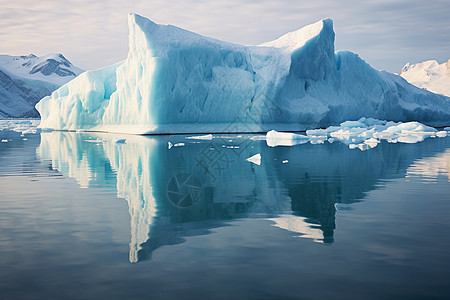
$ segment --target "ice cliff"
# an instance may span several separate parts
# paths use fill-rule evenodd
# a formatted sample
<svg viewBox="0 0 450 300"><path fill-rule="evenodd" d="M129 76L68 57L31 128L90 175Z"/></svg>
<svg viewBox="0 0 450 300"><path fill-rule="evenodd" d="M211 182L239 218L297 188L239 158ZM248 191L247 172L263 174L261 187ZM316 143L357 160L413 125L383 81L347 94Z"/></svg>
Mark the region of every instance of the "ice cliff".
<svg viewBox="0 0 450 300"><path fill-rule="evenodd" d="M137 133L226 132L241 132L277 130L301 130L338 124L346 120L368 117L397 121L417 121L436 126L450 124L450 98L416 88L397 75L375 70L352 52L335 52L333 24L331 20L325 19L296 31L287 34L274 41L257 46L241 46L206 37L169 25L159 25L134 13L129 15L129 54L125 61L103 69L86 72L43 99L36 106L42 117L41 128L64 130L87 130Z"/></svg>

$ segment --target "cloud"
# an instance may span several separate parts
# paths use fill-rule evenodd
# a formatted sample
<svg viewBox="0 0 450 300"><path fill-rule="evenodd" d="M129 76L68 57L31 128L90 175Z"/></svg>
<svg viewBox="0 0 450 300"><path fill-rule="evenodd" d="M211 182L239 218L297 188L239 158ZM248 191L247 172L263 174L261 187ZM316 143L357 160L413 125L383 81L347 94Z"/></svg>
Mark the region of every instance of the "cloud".
<svg viewBox="0 0 450 300"><path fill-rule="evenodd" d="M336 48L350 50L358 53L376 68L397 71L407 62L415 62L432 58L444 61L450 57L450 38L448 40L450 7L446 1L432 0L428 1L410 0L389 1L387 0L365 1L346 0L342 1L322 0L314 1L240 1L234 0L202 1L177 0L167 1L158 0L146 1L138 0L131 3L116 0L104 1L72 0L63 1L51 0L32 1L28 0L7 1L0 0L2 9L0 13L0 37L2 41L1 52L8 54L21 54L34 53L40 55L50 52L61 52L76 64L85 69L97 68L117 62L126 57L128 39L127 16L129 12L135 12L160 23L168 23L209 36L240 44L256 44L274 39L281 35L326 17L334 19L336 35Z"/></svg>

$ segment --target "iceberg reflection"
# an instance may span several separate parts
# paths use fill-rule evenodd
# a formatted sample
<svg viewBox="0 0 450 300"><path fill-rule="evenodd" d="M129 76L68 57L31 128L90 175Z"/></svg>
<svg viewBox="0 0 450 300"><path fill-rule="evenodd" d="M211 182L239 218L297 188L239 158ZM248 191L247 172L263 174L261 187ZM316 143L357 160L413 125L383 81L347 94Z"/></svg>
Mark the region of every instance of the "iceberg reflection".
<svg viewBox="0 0 450 300"><path fill-rule="evenodd" d="M130 262L137 262L150 258L154 250L162 246L182 243L186 237L208 234L211 229L227 225L230 220L247 217L262 218L271 221L272 225L317 242L332 243L334 239L336 212L335 203L351 204L362 200L366 192L376 188L381 179L404 177L408 166L417 159L446 149L446 139L430 141L415 145L394 145L385 143L370 152L349 151L347 145L333 144L318 145L306 144L294 147L268 147L264 140L253 139L249 136L216 136L212 139L189 139L184 136L141 136L75 132L41 132L41 143L37 150L39 160L51 160L53 168L77 180L81 187L98 187L108 189L127 201L131 220ZM259 153L263 159L261 165L255 165L245 159ZM183 143L183 147L167 147Z"/></svg>
<svg viewBox="0 0 450 300"><path fill-rule="evenodd" d="M408 168L406 173L406 177L420 177L427 181L435 182L440 176L447 179L450 183L450 150L446 150L444 153L440 153L435 156L426 158L420 159L416 161Z"/></svg>

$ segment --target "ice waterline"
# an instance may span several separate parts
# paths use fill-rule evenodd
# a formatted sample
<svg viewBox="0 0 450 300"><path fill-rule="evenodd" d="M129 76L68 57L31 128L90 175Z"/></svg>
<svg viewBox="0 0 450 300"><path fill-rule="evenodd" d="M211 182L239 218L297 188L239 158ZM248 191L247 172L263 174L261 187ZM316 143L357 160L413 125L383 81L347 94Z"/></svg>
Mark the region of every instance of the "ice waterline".
<svg viewBox="0 0 450 300"><path fill-rule="evenodd" d="M376 147L381 141L385 141L389 143L417 143L422 141L427 138L442 138L450 136L450 127L446 127L441 130L423 124L415 121L406 123L389 121L363 117L356 121L345 121L338 126L309 130L303 133L289 132L280 132L273 130L268 131L265 135L257 135L249 137L252 140L266 140L268 147L285 146L293 146L307 143L316 144L320 144L338 142L348 145L349 149L358 149L362 151L368 150ZM40 120L0 120L0 130L8 130L20 132L24 134L37 132ZM198 141L207 141L220 136L211 133L204 135L195 135L185 137L187 143L168 143L168 148L183 146L190 143L198 143ZM127 139L117 138L115 143L125 143Z"/></svg>

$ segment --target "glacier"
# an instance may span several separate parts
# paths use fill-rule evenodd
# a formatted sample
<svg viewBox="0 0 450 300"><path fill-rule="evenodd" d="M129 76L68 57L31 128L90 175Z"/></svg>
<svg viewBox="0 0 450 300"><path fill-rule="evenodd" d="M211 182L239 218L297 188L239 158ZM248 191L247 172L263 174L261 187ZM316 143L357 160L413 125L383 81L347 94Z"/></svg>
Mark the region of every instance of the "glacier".
<svg viewBox="0 0 450 300"><path fill-rule="evenodd" d="M205 37L171 25L160 25L136 14L130 14L128 19L129 27L129 52L126 60L102 69L86 72L43 99L36 106L42 120L40 127L44 129L102 131L141 134L241 132L266 132L273 129L278 130L297 131L339 124L346 120L356 120L362 117L396 121L417 121L432 126L448 126L450 122L450 98L417 88L397 75L374 69L356 54L346 51L335 52L334 44L335 36L332 19L325 19L285 35L274 41L255 46L243 46Z"/></svg>

